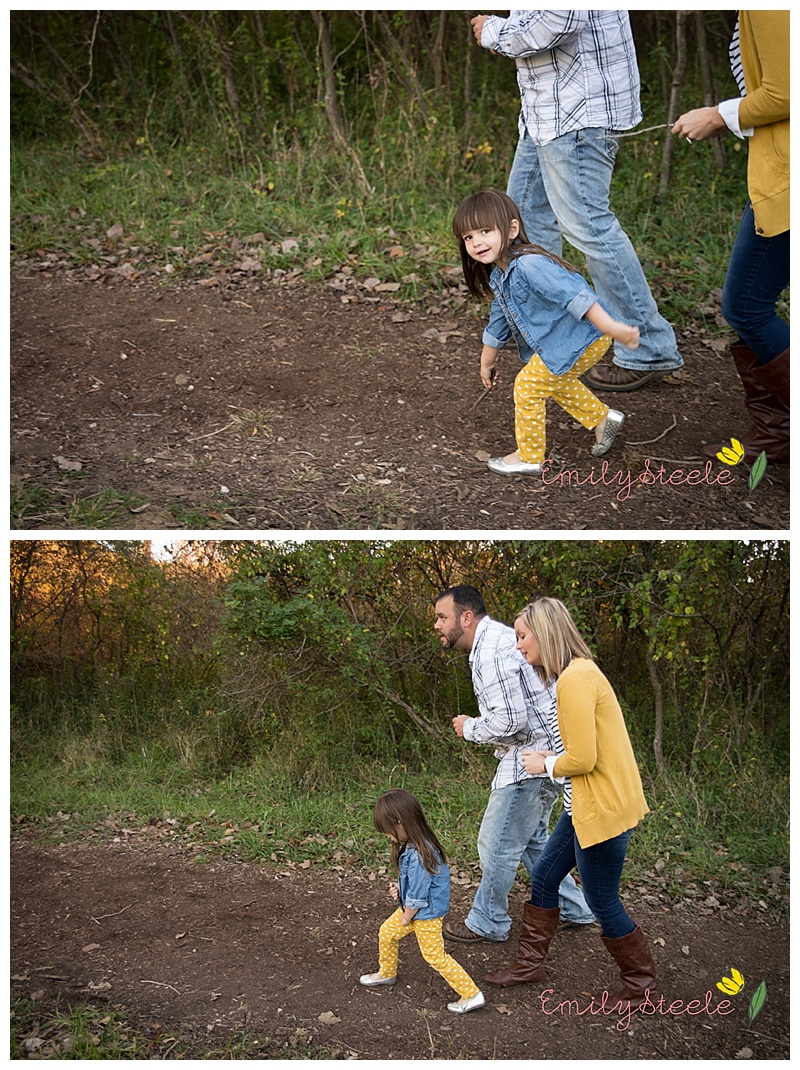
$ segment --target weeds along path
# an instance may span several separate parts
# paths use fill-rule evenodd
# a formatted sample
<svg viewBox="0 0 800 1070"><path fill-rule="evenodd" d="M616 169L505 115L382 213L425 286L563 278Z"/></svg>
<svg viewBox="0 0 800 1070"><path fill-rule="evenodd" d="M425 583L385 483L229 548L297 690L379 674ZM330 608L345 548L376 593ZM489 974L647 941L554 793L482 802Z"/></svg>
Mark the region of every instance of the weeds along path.
<svg viewBox="0 0 800 1070"><path fill-rule="evenodd" d="M643 925L653 946L664 997L659 1013L624 1020L590 1011L591 997L619 981L596 929L559 934L552 947L544 984L486 991L487 1007L459 1018L445 1009L451 994L446 983L423 962L413 938L402 942L397 986L369 991L358 984L360 974L375 969L378 927L394 906L387 893L388 876L349 868L312 865L262 866L201 858L198 848L121 835L116 842L46 845L23 835L13 838L11 856L11 969L13 994L35 1001L43 1015L52 1007L86 1004L123 1017L153 1057L196 1057L235 1050L243 1057L402 1059L691 1059L788 1058L789 956L788 928L745 906L724 911L720 889L712 900L667 902L659 895L626 896L627 907ZM506 963L516 945L524 892L515 886L511 911L515 921L509 944L453 948L453 953L476 979ZM740 995L726 997L715 985L732 967L743 972L745 984ZM766 981L767 1000L750 1030L747 1008L760 981ZM461 917L473 891L455 885L452 914Z"/></svg>
<svg viewBox="0 0 800 1070"><path fill-rule="evenodd" d="M618 445L603 461L590 457L592 436L553 405L548 412L548 454L552 461L544 480L493 475L484 461L513 447L513 378L519 364L515 351L503 352L496 390L484 398L478 372L482 323L457 286L438 300L400 306L352 280L343 292L326 285L262 284L246 277L234 283L185 282L166 288L150 278L88 278L86 273L29 262L16 265L11 286L11 384L12 524L20 528L139 528L508 530L564 529L713 530L786 529L789 522L788 476L773 468L750 494L744 464L735 469L700 461L700 445L742 434L747 424L740 386L728 355L694 331L679 331L686 369L649 389L606 398L628 417Z"/></svg>

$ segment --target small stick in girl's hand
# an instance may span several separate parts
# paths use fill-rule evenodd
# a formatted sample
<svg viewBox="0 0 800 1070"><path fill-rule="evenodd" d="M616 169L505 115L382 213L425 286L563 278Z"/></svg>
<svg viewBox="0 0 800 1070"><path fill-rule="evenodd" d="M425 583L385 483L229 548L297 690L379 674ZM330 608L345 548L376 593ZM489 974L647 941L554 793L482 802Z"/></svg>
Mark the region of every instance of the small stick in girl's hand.
<svg viewBox="0 0 800 1070"><path fill-rule="evenodd" d="M474 411L477 407L491 391L493 387L497 372L497 368L493 368L490 374L491 375L492 385L486 388L474 403L470 411Z"/></svg>

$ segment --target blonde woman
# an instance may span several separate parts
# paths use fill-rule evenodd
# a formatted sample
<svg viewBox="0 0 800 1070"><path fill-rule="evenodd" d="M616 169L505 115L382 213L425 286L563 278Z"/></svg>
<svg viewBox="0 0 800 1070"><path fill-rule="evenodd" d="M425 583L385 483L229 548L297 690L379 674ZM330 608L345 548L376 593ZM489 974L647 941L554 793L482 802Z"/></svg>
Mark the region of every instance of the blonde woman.
<svg viewBox="0 0 800 1070"><path fill-rule="evenodd" d="M504 986L541 980L543 964L559 922L558 887L563 878L577 867L584 896L602 928L602 941L619 967L623 987L606 1005L624 1012L639 1007L656 985L655 965L643 930L631 920L619 898L619 884L631 831L648 812L638 769L620 707L609 681L603 676L562 601L542 597L524 608L515 621L518 648L546 684L556 682L557 710L556 751L524 751L522 761L531 776L545 772L554 780L565 780L564 809L531 875L531 900L525 904L522 929L515 961L506 970L486 976L487 983Z"/></svg>

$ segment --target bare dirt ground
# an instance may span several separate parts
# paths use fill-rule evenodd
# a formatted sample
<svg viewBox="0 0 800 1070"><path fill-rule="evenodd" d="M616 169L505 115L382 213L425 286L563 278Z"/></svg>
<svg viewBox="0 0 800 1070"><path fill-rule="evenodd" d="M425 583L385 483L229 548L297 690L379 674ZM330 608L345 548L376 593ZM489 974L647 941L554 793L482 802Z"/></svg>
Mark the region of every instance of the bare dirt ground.
<svg viewBox="0 0 800 1070"><path fill-rule="evenodd" d="M153 273L68 267L50 255L14 261L11 283L11 477L14 490L31 501L14 522L18 528L105 527L121 529L360 530L391 529L485 531L555 529L724 530L789 528L789 472L774 465L751 493L744 463L733 469L700 460L699 446L741 435L748 426L739 382L727 353L693 328L678 330L686 367L667 381L634 393L603 395L628 417L619 442L602 461L589 456L593 438L556 407L549 408L548 451L551 462L543 478L494 476L484 462L513 448L513 376L519 364L515 351L504 353L500 381L484 399L478 373L482 321L455 280L441 296L402 306L380 291L378 280L359 282L344 274L319 284L262 282L244 272L165 286ZM118 516L98 525L78 522L73 503L103 493L120 504Z"/></svg>
<svg viewBox="0 0 800 1070"><path fill-rule="evenodd" d="M757 905L743 903L725 889L699 888L686 881L678 898L666 895L667 879L653 872L651 883L625 890L626 907L642 924L653 947L663 997L649 1016L635 1014L628 1021L596 1011L604 987L614 991L618 979L596 928L559 934L551 947L545 983L502 990L485 985L487 1007L459 1018L447 1010L451 989L422 960L413 937L402 942L397 986L370 991L359 986L358 975L376 968L377 928L394 907L387 893L388 876L343 863L326 869L309 863L260 866L210 857L197 845L170 839L172 830L156 820L143 829L119 828L102 842L46 844L31 832L14 835L11 852L11 970L13 991L47 1008L85 1003L123 1015L145 1047L145 1058L221 1057L237 1037L239 1057L357 1059L783 1059L789 1056L789 931ZM508 944L452 945L454 954L476 979L508 962L519 934L516 920ZM474 893L475 874L454 868L452 916L463 917ZM744 975L744 990L727 998L715 986L734 967ZM763 980L767 987L763 1009L751 1024L747 1015L752 995ZM36 1057L59 1051L59 1035L45 1037ZM519 917L525 895L520 885L513 890L512 916Z"/></svg>

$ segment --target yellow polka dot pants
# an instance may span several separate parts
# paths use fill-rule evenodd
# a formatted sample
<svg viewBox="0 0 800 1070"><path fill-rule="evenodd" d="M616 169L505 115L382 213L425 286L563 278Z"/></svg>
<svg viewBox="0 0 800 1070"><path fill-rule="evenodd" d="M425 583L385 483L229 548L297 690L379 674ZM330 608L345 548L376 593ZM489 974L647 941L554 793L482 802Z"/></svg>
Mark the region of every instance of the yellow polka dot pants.
<svg viewBox="0 0 800 1070"><path fill-rule="evenodd" d="M425 961L437 971L462 998L470 998L479 992L479 988L466 972L445 950L442 929L442 918L427 920L414 920L407 926L403 926L401 920L403 910L399 907L383 924L379 931L379 974L383 977L397 977L399 940L413 932L416 936L419 948Z"/></svg>
<svg viewBox="0 0 800 1070"><path fill-rule="evenodd" d="M520 460L531 463L543 463L546 453L546 400L552 398L587 429L592 429L606 417L609 409L578 379L600 360L611 344L611 336L603 335L588 347L570 370L559 377L550 372L539 356L533 355L516 377L514 388L515 416L515 434Z"/></svg>

